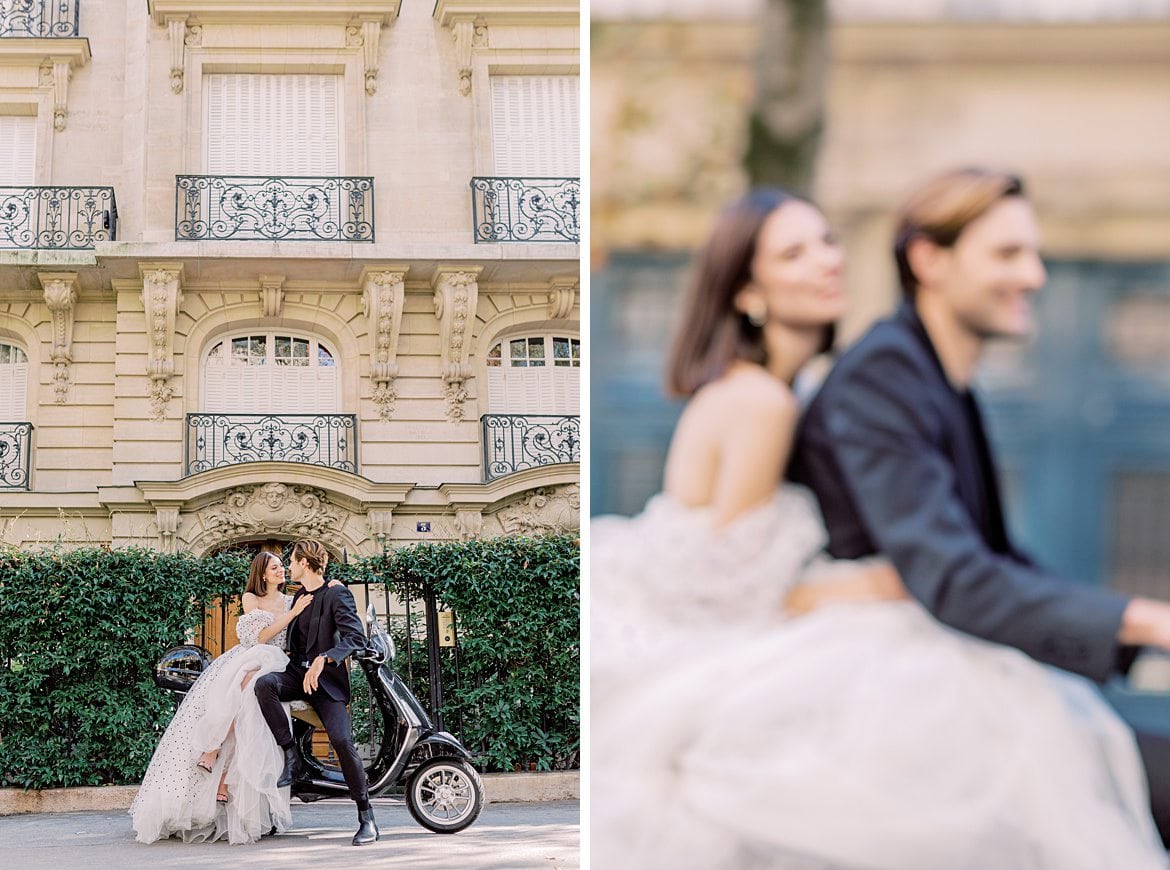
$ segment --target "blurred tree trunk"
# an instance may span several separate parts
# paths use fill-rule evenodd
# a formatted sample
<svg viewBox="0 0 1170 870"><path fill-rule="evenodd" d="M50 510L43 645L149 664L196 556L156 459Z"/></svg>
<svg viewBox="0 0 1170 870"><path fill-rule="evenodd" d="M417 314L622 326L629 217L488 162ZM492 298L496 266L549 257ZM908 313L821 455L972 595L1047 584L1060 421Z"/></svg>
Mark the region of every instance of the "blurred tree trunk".
<svg viewBox="0 0 1170 870"><path fill-rule="evenodd" d="M744 163L752 184L781 186L805 195L810 193L823 124L825 79L828 65L828 21L827 0L766 0L761 22L761 40L756 71L757 93L750 121L749 144Z"/></svg>

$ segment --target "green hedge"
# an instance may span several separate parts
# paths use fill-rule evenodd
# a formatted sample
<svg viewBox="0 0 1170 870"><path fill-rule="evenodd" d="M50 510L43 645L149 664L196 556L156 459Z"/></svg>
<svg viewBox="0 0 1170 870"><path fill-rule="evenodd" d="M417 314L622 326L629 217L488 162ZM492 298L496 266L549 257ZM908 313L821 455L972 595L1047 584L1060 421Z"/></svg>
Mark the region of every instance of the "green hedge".
<svg viewBox="0 0 1170 870"><path fill-rule="evenodd" d="M137 782L174 710L170 696L153 686L153 666L164 649L179 643L202 619L197 602L242 591L251 554L235 551L200 560L186 554L164 555L151 550L86 548L29 552L0 548L0 786L35 788ZM375 582L430 581L442 603L458 611L460 688L445 674L445 715L449 729L461 715L465 739L487 769L508 770L531 759L541 768L576 766L579 728L579 549L574 538L502 538L463 544L418 545L347 565L331 563L330 576Z"/></svg>

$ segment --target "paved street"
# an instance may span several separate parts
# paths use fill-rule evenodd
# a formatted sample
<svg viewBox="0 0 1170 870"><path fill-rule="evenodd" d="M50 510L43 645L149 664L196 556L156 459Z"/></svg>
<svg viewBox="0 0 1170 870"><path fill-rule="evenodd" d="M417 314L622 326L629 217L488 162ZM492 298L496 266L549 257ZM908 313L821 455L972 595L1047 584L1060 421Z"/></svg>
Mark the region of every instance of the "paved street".
<svg viewBox="0 0 1170 870"><path fill-rule="evenodd" d="M579 804L575 801L488 804L475 824L457 835L436 835L415 824L401 800L384 798L373 801L383 839L370 846L355 848L349 843L356 826L356 813L349 801L328 800L312 804L293 803L294 830L250 846L230 846L225 843L187 845L173 839L147 846L134 841L129 816L123 811L67 813L0 817L0 865L9 868L59 870L110 868L133 870L149 868L276 868L318 866L336 870L355 868L410 868L414 870L474 869L579 868Z"/></svg>

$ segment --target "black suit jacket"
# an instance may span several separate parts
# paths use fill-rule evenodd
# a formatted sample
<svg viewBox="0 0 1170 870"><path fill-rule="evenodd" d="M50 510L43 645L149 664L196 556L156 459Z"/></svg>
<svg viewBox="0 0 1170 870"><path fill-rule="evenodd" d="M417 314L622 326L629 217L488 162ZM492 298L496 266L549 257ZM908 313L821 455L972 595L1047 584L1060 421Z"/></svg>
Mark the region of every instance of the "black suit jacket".
<svg viewBox="0 0 1170 870"><path fill-rule="evenodd" d="M350 701L351 691L346 659L351 654L365 648L365 633L352 594L343 586L330 586L326 585L314 592L314 602L293 620L288 629L290 656L293 666L300 666L302 660L310 662L322 653L329 659L319 678L317 691L323 691L332 699L346 703ZM308 618L308 648L303 650L296 649L296 640L299 622ZM302 589L293 600L307 593Z"/></svg>
<svg viewBox="0 0 1170 870"><path fill-rule="evenodd" d="M973 394L956 391L947 379L923 325L912 306L904 305L893 318L880 322L839 360L800 422L789 470L790 478L811 488L818 498L829 532L831 556L849 559L882 553L891 559L911 594L942 622L964 632L1023 650L1034 658L1101 681L1131 660L1136 650L1118 647L1116 639L1127 598L1109 590L1065 581L1038 567L1013 547L1005 531L995 469Z"/></svg>

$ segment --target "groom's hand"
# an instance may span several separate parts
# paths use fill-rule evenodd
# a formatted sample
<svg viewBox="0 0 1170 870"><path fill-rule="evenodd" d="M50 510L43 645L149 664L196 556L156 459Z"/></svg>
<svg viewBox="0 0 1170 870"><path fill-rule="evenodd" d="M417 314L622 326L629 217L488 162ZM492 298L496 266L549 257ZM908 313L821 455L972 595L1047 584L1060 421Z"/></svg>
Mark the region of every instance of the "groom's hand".
<svg viewBox="0 0 1170 870"><path fill-rule="evenodd" d="M306 694L312 694L318 687L318 680L326 662L326 657L320 654L314 661L306 673L303 682L303 688Z"/></svg>

